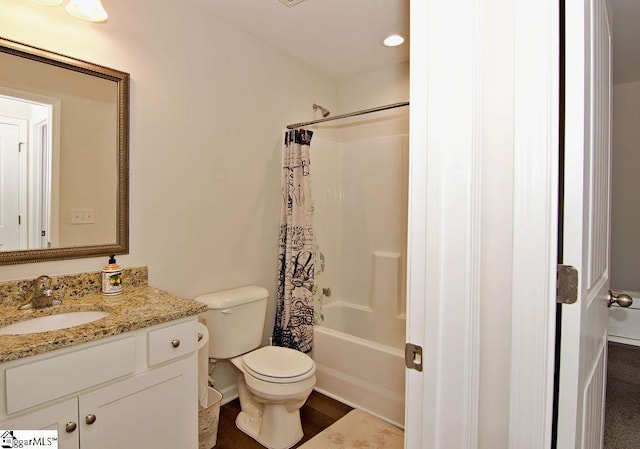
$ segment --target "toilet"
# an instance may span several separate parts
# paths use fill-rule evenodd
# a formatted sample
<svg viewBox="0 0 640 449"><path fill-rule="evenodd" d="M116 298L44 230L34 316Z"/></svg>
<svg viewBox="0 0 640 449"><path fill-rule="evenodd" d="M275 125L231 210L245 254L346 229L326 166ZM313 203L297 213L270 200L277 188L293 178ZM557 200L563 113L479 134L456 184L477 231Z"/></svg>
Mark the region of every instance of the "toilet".
<svg viewBox="0 0 640 449"><path fill-rule="evenodd" d="M247 286L198 296L195 300L208 305L209 310L200 316L209 331L209 357L218 360L229 360L237 370L237 387L241 410L235 421L239 429L269 449L288 449L302 439L303 434L299 411L309 396L316 382L314 361L308 355L292 349L273 346L260 347L266 315L268 292L265 288L257 286Z"/></svg>

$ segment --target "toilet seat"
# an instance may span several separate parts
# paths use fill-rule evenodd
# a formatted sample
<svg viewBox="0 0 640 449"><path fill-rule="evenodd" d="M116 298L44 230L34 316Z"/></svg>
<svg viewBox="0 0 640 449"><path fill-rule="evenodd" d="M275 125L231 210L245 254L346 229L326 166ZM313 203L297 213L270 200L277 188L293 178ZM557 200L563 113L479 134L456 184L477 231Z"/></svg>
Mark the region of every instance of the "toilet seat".
<svg viewBox="0 0 640 449"><path fill-rule="evenodd" d="M310 378L315 372L315 362L307 355L303 353L292 349L274 346L267 346L245 354L242 358L242 363L244 368L247 373L256 378L267 382L278 383L289 383L301 381Z"/></svg>

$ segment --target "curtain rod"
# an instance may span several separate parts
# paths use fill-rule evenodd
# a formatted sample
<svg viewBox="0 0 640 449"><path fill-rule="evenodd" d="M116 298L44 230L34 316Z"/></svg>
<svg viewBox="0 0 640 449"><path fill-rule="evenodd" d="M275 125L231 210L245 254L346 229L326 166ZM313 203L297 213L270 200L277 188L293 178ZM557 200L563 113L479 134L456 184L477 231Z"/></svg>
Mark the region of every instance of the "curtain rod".
<svg viewBox="0 0 640 449"><path fill-rule="evenodd" d="M328 117L306 122L304 122L287 125L287 129L294 129L314 124L335 120L381 111L410 105L408 101L404 102L390 104L382 106L372 108L339 115L332 117Z"/></svg>

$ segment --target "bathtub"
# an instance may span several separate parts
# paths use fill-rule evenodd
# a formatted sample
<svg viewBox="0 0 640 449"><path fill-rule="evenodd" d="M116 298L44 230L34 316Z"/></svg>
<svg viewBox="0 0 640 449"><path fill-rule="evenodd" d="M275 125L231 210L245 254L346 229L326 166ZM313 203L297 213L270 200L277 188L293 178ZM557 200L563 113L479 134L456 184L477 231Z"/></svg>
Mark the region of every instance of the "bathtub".
<svg viewBox="0 0 640 449"><path fill-rule="evenodd" d="M377 305L373 308L356 305L346 302L334 300L323 305L322 315L325 325L332 329L386 346L403 350L406 337L406 322L404 314L397 314L394 308L394 303Z"/></svg>
<svg viewBox="0 0 640 449"><path fill-rule="evenodd" d="M609 310L608 329L608 340L619 343L628 344L636 346L640 346L640 292L611 289L615 295L623 293L632 297L633 303L630 307L626 308L620 307L615 303Z"/></svg>
<svg viewBox="0 0 640 449"><path fill-rule="evenodd" d="M367 340L325 327L317 324L314 328L314 347L313 354L316 364L316 374L317 380L315 389L321 393L354 407L364 410L404 429L405 378L404 357L403 350Z"/></svg>

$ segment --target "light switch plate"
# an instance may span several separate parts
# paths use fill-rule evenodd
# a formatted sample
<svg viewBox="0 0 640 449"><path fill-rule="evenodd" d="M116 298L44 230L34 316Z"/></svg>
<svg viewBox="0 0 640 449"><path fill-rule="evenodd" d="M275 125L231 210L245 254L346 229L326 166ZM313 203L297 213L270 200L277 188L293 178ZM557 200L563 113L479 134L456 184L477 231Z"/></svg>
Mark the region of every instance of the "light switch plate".
<svg viewBox="0 0 640 449"><path fill-rule="evenodd" d="M93 208L75 208L77 209L72 209L71 224L94 224L95 213Z"/></svg>

